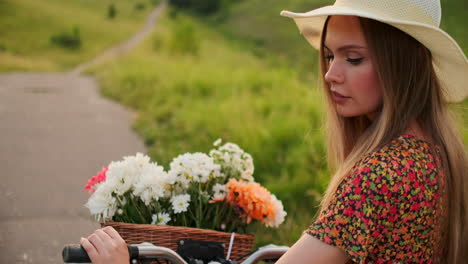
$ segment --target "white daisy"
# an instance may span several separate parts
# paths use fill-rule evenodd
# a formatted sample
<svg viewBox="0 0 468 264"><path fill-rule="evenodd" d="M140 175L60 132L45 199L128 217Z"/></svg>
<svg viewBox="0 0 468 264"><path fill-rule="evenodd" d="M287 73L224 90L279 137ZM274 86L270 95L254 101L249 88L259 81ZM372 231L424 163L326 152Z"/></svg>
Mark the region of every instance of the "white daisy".
<svg viewBox="0 0 468 264"><path fill-rule="evenodd" d="M152 220L151 224L157 224L166 225L171 219L169 214L167 213L161 213L157 214L153 214L152 216Z"/></svg>
<svg viewBox="0 0 468 264"><path fill-rule="evenodd" d="M219 177L220 173L220 165L214 163L214 159L203 153L185 153L175 158L170 164L170 169L169 173L170 177L175 178L175 181L181 184L184 188L188 188L191 182L197 182L204 183L208 181L209 179Z"/></svg>
<svg viewBox="0 0 468 264"><path fill-rule="evenodd" d="M190 195L188 194L182 194L174 196L171 199L172 206L175 214L187 211L188 205L189 207Z"/></svg>
<svg viewBox="0 0 468 264"><path fill-rule="evenodd" d="M254 182L253 174L254 172L254 167L253 160L250 154L241 149L238 145L228 142L222 146L217 149L211 150L209 154L215 161L217 163L221 165L221 170L225 175L224 176L236 178L248 182Z"/></svg>

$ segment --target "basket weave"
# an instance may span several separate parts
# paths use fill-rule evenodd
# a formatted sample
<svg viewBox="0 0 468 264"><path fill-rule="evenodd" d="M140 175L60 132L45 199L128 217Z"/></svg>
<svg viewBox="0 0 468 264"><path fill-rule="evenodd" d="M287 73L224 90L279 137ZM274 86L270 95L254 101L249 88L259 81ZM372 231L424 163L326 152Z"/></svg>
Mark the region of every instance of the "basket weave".
<svg viewBox="0 0 468 264"><path fill-rule="evenodd" d="M135 244L145 242L149 242L155 245L169 248L175 251L177 248L177 241L180 239L190 239L206 241L213 241L225 243L225 257L227 253L231 236L231 233L222 232L213 230L187 227L163 225L135 224L119 222L106 222L101 224L102 227L111 226L120 234L127 244ZM231 251L231 255L230 259L236 260L252 251L255 238L255 236L251 234L238 234L236 233ZM245 260L245 257L239 260Z"/></svg>

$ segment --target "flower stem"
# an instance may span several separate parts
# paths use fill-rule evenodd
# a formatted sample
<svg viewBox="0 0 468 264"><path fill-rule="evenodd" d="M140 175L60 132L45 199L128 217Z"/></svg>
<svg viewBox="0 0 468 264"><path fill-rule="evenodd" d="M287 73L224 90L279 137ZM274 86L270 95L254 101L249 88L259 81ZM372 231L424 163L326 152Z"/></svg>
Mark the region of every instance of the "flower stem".
<svg viewBox="0 0 468 264"><path fill-rule="evenodd" d="M201 187L201 183L199 183L198 186L199 187L198 198L197 215L197 227L200 228L201 228L202 209L201 195L202 193Z"/></svg>

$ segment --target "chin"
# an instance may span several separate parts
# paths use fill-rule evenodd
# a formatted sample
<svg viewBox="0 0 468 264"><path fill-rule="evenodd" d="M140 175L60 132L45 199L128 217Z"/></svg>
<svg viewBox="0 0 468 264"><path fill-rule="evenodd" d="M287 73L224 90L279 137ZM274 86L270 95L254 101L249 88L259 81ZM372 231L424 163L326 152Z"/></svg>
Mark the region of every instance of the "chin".
<svg viewBox="0 0 468 264"><path fill-rule="evenodd" d="M341 117L355 117L364 115L367 113L363 113L358 111L346 111L342 109L337 109L337 114Z"/></svg>
<svg viewBox="0 0 468 264"><path fill-rule="evenodd" d="M378 111L377 110L371 111L365 111L357 109L353 109L342 107L337 107L336 111L339 116L345 118L355 117L364 116L368 117L371 120L375 119L374 118L378 113Z"/></svg>

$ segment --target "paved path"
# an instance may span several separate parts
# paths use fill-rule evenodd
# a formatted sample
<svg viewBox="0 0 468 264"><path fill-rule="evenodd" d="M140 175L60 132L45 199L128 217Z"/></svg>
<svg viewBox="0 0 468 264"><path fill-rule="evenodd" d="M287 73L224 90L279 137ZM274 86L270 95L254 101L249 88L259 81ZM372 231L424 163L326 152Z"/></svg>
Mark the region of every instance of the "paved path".
<svg viewBox="0 0 468 264"><path fill-rule="evenodd" d="M78 75L88 66L108 57L101 55L90 63L83 64L68 74L26 73L13 73L0 75L0 243L0 263L61 263L61 250L66 243L78 243L80 237L88 234L98 228L98 224L91 220L88 209L83 206L89 195L82 189L87 179L95 174L112 160L119 160L124 156L146 151L143 143L131 129L131 125L134 115L127 109L99 95L99 87L94 78ZM127 50L151 31L148 23L143 31L124 45L125 49L114 49L103 54L117 54ZM154 24L154 19L164 5L151 14L149 21Z"/></svg>

